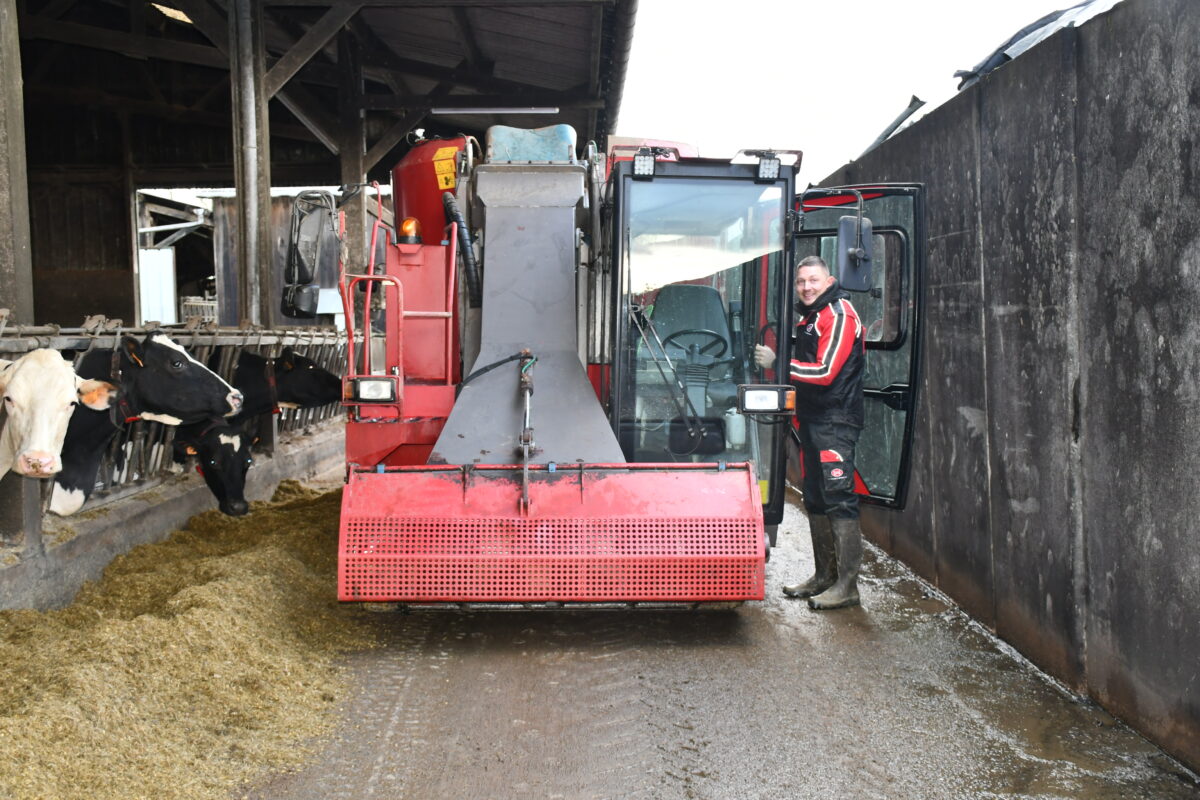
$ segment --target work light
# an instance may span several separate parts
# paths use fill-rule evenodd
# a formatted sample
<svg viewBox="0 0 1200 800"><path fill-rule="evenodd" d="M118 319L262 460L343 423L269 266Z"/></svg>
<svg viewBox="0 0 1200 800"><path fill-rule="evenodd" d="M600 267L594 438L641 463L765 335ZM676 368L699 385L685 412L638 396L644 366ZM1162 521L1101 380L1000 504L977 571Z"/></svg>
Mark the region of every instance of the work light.
<svg viewBox="0 0 1200 800"><path fill-rule="evenodd" d="M650 150L644 148L635 154L633 158L633 177L643 179L648 179L653 178L655 171L655 154Z"/></svg>
<svg viewBox="0 0 1200 800"><path fill-rule="evenodd" d="M785 385L738 385L738 410L744 414L774 414L789 413L795 410L795 391L793 387Z"/></svg>
<svg viewBox="0 0 1200 800"><path fill-rule="evenodd" d="M760 158L757 165L757 170L756 181L761 182L772 182L778 179L780 173L781 159L776 155L772 153L765 153Z"/></svg>
<svg viewBox="0 0 1200 800"><path fill-rule="evenodd" d="M356 378L354 382L354 400L365 402L395 402L395 382L390 378Z"/></svg>

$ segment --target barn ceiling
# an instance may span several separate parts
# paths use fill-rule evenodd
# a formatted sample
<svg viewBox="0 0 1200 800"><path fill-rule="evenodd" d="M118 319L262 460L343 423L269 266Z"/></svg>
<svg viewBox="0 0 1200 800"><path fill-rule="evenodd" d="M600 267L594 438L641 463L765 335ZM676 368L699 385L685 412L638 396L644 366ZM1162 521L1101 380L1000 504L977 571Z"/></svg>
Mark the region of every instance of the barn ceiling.
<svg viewBox="0 0 1200 800"><path fill-rule="evenodd" d="M377 172L399 159L417 128L432 134L481 134L494 123L528 128L563 122L576 127L580 141L601 140L616 125L637 0L252 0L261 14L273 163L287 162L291 151L335 157L343 140L338 122L360 112L366 119L366 167ZM251 0L26 0L18 5L26 105L50 121L70 117L70 109L90 110L208 130L223 129L231 141L230 14ZM202 146L180 138L175 160L202 163L207 159ZM527 109L558 109L552 113L528 113ZM161 150L169 144L152 142L147 145Z"/></svg>

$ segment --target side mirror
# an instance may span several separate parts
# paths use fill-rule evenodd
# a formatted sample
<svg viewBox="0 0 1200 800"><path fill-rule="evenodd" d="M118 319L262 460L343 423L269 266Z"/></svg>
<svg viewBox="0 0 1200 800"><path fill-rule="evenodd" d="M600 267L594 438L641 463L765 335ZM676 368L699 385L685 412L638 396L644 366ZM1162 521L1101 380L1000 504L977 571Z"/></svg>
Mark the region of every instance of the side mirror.
<svg viewBox="0 0 1200 800"><path fill-rule="evenodd" d="M293 202L290 230L290 238L284 274L284 284L280 308L285 317L310 319L317 317L317 304L319 296L318 273L323 259L336 252L338 241L334 217L334 200L327 192L313 190L300 193Z"/></svg>
<svg viewBox="0 0 1200 800"><path fill-rule="evenodd" d="M280 310L285 317L311 319L317 317L317 311L320 287L314 284L308 285L286 285L283 290Z"/></svg>
<svg viewBox="0 0 1200 800"><path fill-rule="evenodd" d="M873 240L872 223L868 218L859 216L844 216L838 219L837 252L837 276L841 287L849 291L866 292L873 287L872 271L873 261Z"/></svg>

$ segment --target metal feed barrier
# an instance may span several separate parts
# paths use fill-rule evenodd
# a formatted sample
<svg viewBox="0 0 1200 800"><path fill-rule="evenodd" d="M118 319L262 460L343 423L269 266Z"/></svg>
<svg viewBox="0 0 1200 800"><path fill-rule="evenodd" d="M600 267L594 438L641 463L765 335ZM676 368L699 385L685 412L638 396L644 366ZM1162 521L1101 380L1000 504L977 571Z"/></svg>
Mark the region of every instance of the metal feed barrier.
<svg viewBox="0 0 1200 800"><path fill-rule="evenodd" d="M0 358L14 360L24 353L41 347L58 350L78 364L85 354L94 350L112 350L124 334L143 336L150 329L163 330L204 364L216 354L216 372L231 381L240 353L246 351L276 359L287 346L337 375L345 374L347 335L332 329L256 330L225 328L202 324L148 328L122 328L119 321L90 317L81 328L6 325L0 318ZM172 447L175 428L160 423L141 420L131 423L114 439L104 456L98 475L96 486L83 511L151 488L179 471L173 467ZM280 435L299 432L342 415L341 403L333 403L312 409L281 409L280 414L261 417L254 450L268 454L273 453ZM17 544L21 526L10 521L0 526L0 546ZM52 480L41 481L41 510L48 504ZM31 502L28 498L21 498L28 517Z"/></svg>

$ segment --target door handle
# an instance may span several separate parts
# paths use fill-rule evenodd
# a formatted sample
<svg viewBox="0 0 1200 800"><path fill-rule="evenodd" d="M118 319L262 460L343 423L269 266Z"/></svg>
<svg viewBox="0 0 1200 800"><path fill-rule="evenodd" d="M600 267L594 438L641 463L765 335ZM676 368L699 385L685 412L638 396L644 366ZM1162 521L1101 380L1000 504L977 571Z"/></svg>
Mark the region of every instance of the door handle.
<svg viewBox="0 0 1200 800"><path fill-rule="evenodd" d="M878 400L894 410L905 411L910 411L910 389L908 385L902 384L891 384L881 389L874 389L870 388L864 389L864 396Z"/></svg>

